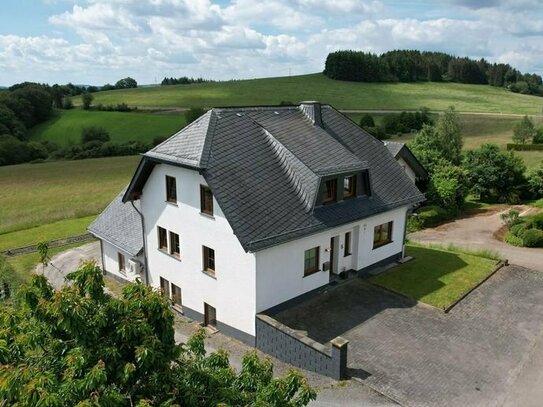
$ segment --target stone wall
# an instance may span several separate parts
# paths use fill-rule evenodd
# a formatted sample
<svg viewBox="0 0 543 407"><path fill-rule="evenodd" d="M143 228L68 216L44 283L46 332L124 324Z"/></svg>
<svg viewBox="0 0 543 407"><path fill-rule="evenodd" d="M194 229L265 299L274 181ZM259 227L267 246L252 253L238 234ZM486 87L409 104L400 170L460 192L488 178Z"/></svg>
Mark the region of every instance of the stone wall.
<svg viewBox="0 0 543 407"><path fill-rule="evenodd" d="M333 339L328 347L319 343L279 322L267 315L259 314L256 318L256 347L271 356L300 368L308 370L339 380L344 378L346 373L348 341L340 337Z"/></svg>

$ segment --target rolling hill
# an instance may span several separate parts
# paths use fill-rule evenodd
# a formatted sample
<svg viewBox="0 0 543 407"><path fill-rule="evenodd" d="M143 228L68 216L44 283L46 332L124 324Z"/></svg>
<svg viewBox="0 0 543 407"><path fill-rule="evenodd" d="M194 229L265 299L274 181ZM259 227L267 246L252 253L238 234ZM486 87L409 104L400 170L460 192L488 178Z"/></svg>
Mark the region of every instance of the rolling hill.
<svg viewBox="0 0 543 407"><path fill-rule="evenodd" d="M124 102L131 106L160 107L205 107L259 105L273 105L285 101L296 103L305 100L318 100L324 103L328 103L339 109L411 110L426 106L433 110L443 110L453 104L458 111L473 112L527 114L542 114L543 98L513 93L505 89L483 85L473 85L454 83L421 82L417 83L363 83L332 80L321 73L300 76L241 80L185 85L176 85L108 91L95 93L94 104L115 104Z"/></svg>

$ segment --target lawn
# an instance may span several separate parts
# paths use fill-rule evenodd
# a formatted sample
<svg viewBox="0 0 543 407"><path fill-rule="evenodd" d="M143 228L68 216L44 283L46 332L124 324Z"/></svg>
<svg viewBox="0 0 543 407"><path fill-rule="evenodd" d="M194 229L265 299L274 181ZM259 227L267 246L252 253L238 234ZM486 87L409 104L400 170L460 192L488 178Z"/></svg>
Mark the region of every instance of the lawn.
<svg viewBox="0 0 543 407"><path fill-rule="evenodd" d="M70 110L57 112L53 118L32 128L31 133L31 139L35 141L48 140L63 146L73 143L80 143L82 128L92 126L99 126L105 128L111 136L111 141L118 143L130 141L139 141L148 143L158 136L164 137L169 136L186 125L184 114L171 114L128 112L117 112L87 111L79 109Z"/></svg>
<svg viewBox="0 0 543 407"><path fill-rule="evenodd" d="M0 167L0 191L4 191L0 196L0 235L10 232L39 226L61 220L88 217L100 213L105 207L129 182L140 159L138 156L93 159L77 161L61 161Z"/></svg>
<svg viewBox="0 0 543 407"><path fill-rule="evenodd" d="M415 246L407 244L407 255L415 257L415 259L371 278L370 281L375 284L441 309L446 309L488 276L495 268L496 260L481 257L471 254L459 253L447 250Z"/></svg>
<svg viewBox="0 0 543 407"><path fill-rule="evenodd" d="M284 100L295 103L306 100L318 100L324 103L328 103L340 109L417 109L425 105L433 110L445 110L449 105L454 105L458 111L533 114L541 114L542 99L535 96L516 94L503 89L486 85L475 85L451 83L369 83L338 81L330 79L320 73L307 75L284 77L256 79L185 85L162 86L100 92L94 94L95 98L94 103L111 104L126 103L132 106L150 106L205 107L263 105L277 104Z"/></svg>
<svg viewBox="0 0 543 407"><path fill-rule="evenodd" d="M63 220L39 226L33 228L25 229L9 233L0 234L0 251L4 250L32 245L42 241L49 241L61 239L86 233L88 225L97 217L93 215L87 217Z"/></svg>

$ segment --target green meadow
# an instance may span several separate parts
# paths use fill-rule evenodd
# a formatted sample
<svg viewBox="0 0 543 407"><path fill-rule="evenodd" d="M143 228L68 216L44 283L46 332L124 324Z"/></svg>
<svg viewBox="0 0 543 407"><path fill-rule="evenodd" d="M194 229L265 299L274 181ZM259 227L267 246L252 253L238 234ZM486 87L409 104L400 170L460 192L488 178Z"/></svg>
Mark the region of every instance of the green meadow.
<svg viewBox="0 0 543 407"><path fill-rule="evenodd" d="M122 143L130 141L139 141L149 143L157 136L166 137L184 127L186 123L184 115L180 113L170 114L135 112L111 112L76 109L60 111L51 119L31 129L31 139L35 141L48 140L56 143L61 146L80 143L83 127L98 126L105 128L111 136L111 142Z"/></svg>
<svg viewBox="0 0 543 407"><path fill-rule="evenodd" d="M411 110L426 106L433 110L445 110L449 105L454 105L458 111L527 114L542 114L543 99L535 96L516 94L503 89L486 85L475 85L452 83L369 83L338 81L330 79L320 73L307 75L184 85L161 86L101 92L95 94L94 103L110 104L125 103L131 106L175 107L206 107L280 104L281 100L295 103L306 100L318 100L340 109Z"/></svg>

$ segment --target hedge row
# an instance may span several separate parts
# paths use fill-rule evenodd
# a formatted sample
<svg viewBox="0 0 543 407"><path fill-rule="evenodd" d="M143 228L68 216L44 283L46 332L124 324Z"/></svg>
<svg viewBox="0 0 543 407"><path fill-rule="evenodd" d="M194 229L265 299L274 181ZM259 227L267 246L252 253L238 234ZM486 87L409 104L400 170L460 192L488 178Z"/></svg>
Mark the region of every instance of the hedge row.
<svg viewBox="0 0 543 407"><path fill-rule="evenodd" d="M543 151L543 144L518 144L508 143L507 146L507 150L518 151Z"/></svg>

